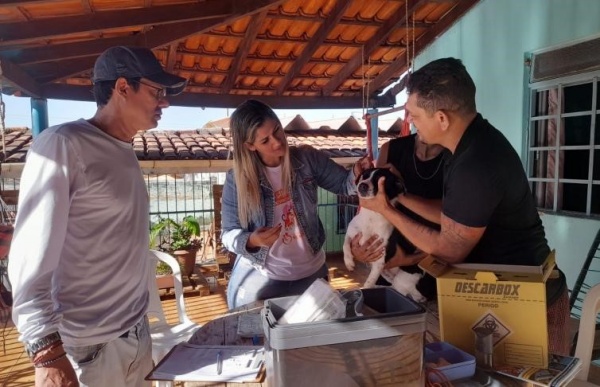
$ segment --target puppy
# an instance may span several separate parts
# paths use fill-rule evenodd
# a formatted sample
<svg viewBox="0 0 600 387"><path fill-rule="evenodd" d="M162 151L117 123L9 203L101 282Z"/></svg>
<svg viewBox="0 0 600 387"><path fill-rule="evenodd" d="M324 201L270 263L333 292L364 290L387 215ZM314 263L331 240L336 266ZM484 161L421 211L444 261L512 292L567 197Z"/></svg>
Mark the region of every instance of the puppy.
<svg viewBox="0 0 600 387"><path fill-rule="evenodd" d="M344 261L348 270L353 271L355 266L350 246L351 239L358 233L362 232L361 244L373 235L383 239L386 246L386 250L379 259L371 263L371 270L363 286L369 288L374 286L381 274L397 290L403 295L412 297L416 302L423 302L427 300L417 289L417 285L422 276L421 272L409 273L399 268L384 270L385 261L395 255L397 248L403 247L415 251L414 246L405 238L380 214L367 209L361 208L359 213L349 222L343 246ZM381 177L385 177L385 183L384 187L386 195L392 204L397 207L397 196L406 191L403 181L387 169L381 168L372 168L363 172L357 179L357 188L359 196L363 198L375 197L378 191L378 182Z"/></svg>

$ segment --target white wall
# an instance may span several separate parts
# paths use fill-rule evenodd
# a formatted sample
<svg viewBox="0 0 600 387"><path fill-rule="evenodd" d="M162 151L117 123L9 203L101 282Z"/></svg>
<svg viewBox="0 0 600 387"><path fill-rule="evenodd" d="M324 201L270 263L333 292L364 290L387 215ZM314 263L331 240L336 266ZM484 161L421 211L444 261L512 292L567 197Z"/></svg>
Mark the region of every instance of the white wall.
<svg viewBox="0 0 600 387"><path fill-rule="evenodd" d="M502 131L518 152L522 153L525 114L523 107L525 85L524 80L525 72L524 57L526 53L581 39L600 35L600 0L483 0L456 24L422 53L415 61L418 68L434 59L453 56L461 59L477 85L477 109L496 127ZM550 215L542 217L550 247L556 249L559 265L567 275L568 285L572 288L597 230L600 226L600 221Z"/></svg>

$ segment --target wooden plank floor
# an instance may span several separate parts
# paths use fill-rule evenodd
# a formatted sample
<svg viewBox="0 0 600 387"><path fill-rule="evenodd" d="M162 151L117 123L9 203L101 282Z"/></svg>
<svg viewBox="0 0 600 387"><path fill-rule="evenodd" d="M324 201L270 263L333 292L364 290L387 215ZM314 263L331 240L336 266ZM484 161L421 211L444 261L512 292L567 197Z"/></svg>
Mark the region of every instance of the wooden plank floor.
<svg viewBox="0 0 600 387"><path fill-rule="evenodd" d="M32 386L34 381L34 370L21 344L17 339L19 334L9 320L6 325L1 324L0 333L0 387ZM219 280L217 286L210 295L200 296L195 292L186 289L185 303L188 315L195 323L202 324L227 311L225 292L226 285L223 280ZM332 274L331 285L337 289L358 288L367 276L368 270L366 266L359 265L355 271L350 273L346 270L341 257L328 257L328 265ZM167 319L171 322L176 322L176 313L175 302L172 298L166 297L162 302Z"/></svg>

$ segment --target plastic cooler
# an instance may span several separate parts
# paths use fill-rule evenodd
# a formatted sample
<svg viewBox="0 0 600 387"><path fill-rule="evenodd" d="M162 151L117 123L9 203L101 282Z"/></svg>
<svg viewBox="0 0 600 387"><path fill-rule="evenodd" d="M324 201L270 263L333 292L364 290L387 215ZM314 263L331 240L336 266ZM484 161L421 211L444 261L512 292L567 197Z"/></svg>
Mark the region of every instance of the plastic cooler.
<svg viewBox="0 0 600 387"><path fill-rule="evenodd" d="M262 320L265 333L267 379L269 387L311 387L320 386L337 387L398 385L407 386L421 386L423 382L422 375L424 334L426 317L425 310L418 304L389 287L363 289L365 316L297 324L281 325L276 322L298 297L285 297L266 300L262 313Z"/></svg>

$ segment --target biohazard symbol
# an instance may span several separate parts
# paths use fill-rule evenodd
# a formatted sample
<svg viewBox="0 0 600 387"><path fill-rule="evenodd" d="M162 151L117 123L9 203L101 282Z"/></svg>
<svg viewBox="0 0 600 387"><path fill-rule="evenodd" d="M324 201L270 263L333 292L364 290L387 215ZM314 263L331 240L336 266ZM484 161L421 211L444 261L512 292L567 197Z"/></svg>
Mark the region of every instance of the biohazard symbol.
<svg viewBox="0 0 600 387"><path fill-rule="evenodd" d="M483 332L483 331L491 333L493 337L493 345L495 346L502 340L510 334L511 332L497 317L490 313L488 313L481 318L478 322L473 325L471 329L477 334Z"/></svg>

